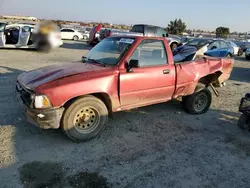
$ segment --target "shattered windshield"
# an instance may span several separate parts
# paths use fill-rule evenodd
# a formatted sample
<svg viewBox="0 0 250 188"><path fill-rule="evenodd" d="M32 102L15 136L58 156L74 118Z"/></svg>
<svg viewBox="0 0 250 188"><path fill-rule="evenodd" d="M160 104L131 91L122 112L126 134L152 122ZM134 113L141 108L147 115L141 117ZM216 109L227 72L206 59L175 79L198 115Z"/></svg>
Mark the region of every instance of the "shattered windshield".
<svg viewBox="0 0 250 188"><path fill-rule="evenodd" d="M107 38L105 39L93 48L91 49L86 58L94 61L99 62L102 64L109 65L116 65L119 61L123 55L129 48L134 42L135 40L134 38L130 38L114 37L110 37L112 38Z"/></svg>

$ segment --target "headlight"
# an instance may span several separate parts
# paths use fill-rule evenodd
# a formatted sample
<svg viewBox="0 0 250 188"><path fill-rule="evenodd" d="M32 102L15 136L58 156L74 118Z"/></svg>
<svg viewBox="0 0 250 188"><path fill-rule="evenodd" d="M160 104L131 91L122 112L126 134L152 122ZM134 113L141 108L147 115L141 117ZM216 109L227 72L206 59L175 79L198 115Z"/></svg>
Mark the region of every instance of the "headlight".
<svg viewBox="0 0 250 188"><path fill-rule="evenodd" d="M34 107L38 109L41 109L48 108L52 107L51 103L47 96L43 95L36 95L34 98Z"/></svg>

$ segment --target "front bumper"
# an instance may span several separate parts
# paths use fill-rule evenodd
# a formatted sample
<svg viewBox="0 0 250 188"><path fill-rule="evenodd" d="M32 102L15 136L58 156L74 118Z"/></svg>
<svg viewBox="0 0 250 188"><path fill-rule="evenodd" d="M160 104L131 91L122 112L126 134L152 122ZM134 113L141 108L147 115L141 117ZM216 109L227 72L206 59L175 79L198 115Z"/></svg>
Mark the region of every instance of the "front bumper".
<svg viewBox="0 0 250 188"><path fill-rule="evenodd" d="M43 129L58 129L60 126L60 124L63 112L64 112L64 108L62 107L58 108L42 109L36 109L32 107L32 101L27 98L30 98L31 97L21 86L17 84L16 91L16 95L18 103L22 105L21 106L25 108L26 115L27 121Z"/></svg>
<svg viewBox="0 0 250 188"><path fill-rule="evenodd" d="M58 129L60 126L60 122L62 117L63 111L64 113L64 108L60 108L54 109L56 108L51 109L41 110L35 109L31 109L26 107L26 114L27 120L28 122L37 126L43 129Z"/></svg>

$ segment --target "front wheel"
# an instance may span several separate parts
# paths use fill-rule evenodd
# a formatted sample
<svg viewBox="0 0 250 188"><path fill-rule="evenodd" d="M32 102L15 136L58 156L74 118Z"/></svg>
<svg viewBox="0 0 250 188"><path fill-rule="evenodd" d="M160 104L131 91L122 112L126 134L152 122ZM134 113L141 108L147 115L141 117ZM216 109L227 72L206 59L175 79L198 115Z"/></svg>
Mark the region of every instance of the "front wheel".
<svg viewBox="0 0 250 188"><path fill-rule="evenodd" d="M202 114L208 111L209 108L211 104L212 100L212 95L209 89L207 88L204 89L196 93L194 93L191 95L183 97L182 102L183 102L183 106L186 111L191 114Z"/></svg>
<svg viewBox="0 0 250 188"><path fill-rule="evenodd" d="M91 96L87 96L73 102L67 109L63 117L62 126L63 131L65 132L68 137L74 141L84 141L89 140L95 137L99 134L100 134L104 127L108 119L108 111L106 105L99 99L95 97Z"/></svg>

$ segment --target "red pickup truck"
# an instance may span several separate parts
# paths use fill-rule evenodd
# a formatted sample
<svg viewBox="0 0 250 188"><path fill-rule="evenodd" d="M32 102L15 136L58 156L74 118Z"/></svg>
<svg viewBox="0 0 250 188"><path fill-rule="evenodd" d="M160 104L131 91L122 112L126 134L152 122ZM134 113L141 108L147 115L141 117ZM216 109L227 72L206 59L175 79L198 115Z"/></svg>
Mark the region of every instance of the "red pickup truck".
<svg viewBox="0 0 250 188"><path fill-rule="evenodd" d="M215 87L222 85L230 76L233 66L233 59L222 58L202 57L198 57L194 61L174 62L171 50L167 40L162 37L124 36L114 36L105 39L94 47L81 61L71 63L54 65L30 71L18 76L16 88L18 96L24 104L28 121L44 129L53 129L62 128L68 137L76 141L81 141L91 139L100 133L103 129L110 115L114 112L121 111L163 102L182 97L182 101L184 108L188 113L195 114L201 114L206 112L209 108L211 103L212 97L209 87L216 91Z"/></svg>

